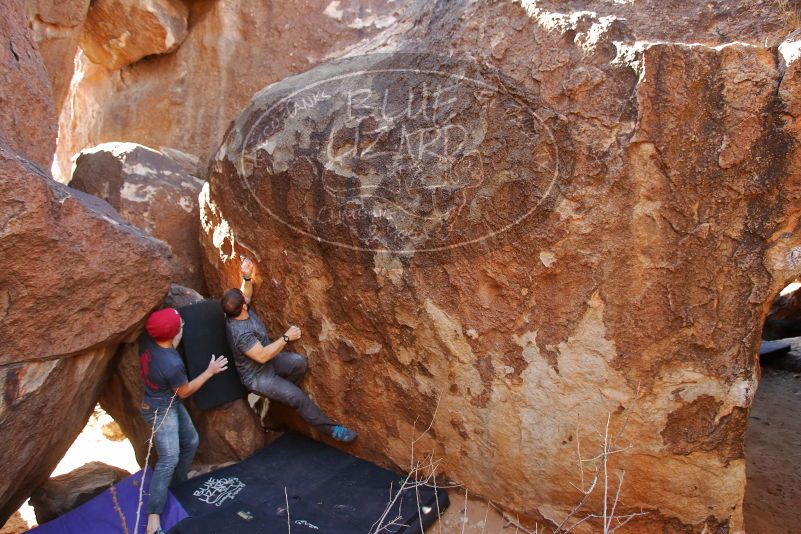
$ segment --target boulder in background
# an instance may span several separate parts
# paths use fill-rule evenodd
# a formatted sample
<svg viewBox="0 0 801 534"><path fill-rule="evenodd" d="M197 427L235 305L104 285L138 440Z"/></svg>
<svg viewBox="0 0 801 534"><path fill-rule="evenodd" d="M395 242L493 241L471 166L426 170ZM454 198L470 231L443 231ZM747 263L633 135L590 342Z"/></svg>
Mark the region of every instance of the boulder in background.
<svg viewBox="0 0 801 534"><path fill-rule="evenodd" d="M165 242L172 252L171 267L172 282L204 292L205 287L200 268L198 196L203 183L199 178L186 170L192 166L185 157L179 162L156 150L132 143L110 142L82 151L77 157L69 186L103 199L113 206L128 223Z"/></svg>
<svg viewBox="0 0 801 534"><path fill-rule="evenodd" d="M80 47L91 61L113 71L135 62L146 56L171 52L181 44L187 35L188 11L187 5L181 0L151 0L146 2L139 0L94 0L88 12L80 38Z"/></svg>
<svg viewBox="0 0 801 534"><path fill-rule="evenodd" d="M52 520L77 507L106 490L111 486L130 475L126 470L97 461L86 464L68 473L51 478L36 490L30 499L30 504L34 508L39 525Z"/></svg>

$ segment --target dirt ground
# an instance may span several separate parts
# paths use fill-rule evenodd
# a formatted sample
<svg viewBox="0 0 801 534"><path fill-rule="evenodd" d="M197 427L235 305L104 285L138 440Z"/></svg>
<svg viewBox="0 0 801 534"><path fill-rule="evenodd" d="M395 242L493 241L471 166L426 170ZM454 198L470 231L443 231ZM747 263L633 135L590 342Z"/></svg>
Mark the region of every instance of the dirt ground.
<svg viewBox="0 0 801 534"><path fill-rule="evenodd" d="M747 483L746 494L743 509L747 534L801 534L801 337L784 341L792 342L793 350L790 354L777 358L763 366L761 379L751 413L746 435Z"/></svg>
<svg viewBox="0 0 801 534"><path fill-rule="evenodd" d="M30 527L29 523L24 519L19 511L14 513L0 530L0 534L19 534L28 531Z"/></svg>
<svg viewBox="0 0 801 534"><path fill-rule="evenodd" d="M458 490L450 490L449 495L451 503L448 509L444 512L439 521L427 529L427 534L479 534L514 534L516 529L514 525L509 524L496 509L484 501L470 497L465 501L464 493L460 494Z"/></svg>

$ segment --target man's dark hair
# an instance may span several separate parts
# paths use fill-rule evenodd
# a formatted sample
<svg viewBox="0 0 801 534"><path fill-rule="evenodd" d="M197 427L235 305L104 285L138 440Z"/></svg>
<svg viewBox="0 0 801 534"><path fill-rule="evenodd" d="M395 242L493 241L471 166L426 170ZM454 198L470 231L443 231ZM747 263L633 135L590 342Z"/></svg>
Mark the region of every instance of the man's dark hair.
<svg viewBox="0 0 801 534"><path fill-rule="evenodd" d="M235 288L226 290L221 300L221 304L224 311L227 316L233 318L238 316L242 311L243 306L245 303L245 298L241 290Z"/></svg>

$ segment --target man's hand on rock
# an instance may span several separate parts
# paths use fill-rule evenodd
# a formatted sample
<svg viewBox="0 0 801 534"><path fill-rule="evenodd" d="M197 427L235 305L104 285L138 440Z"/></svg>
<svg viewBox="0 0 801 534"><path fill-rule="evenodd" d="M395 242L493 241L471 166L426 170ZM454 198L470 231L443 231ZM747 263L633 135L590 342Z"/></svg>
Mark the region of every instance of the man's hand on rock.
<svg viewBox="0 0 801 534"><path fill-rule="evenodd" d="M212 354L211 360L207 369L213 376L226 370L227 370L228 361L226 357L222 355L218 357Z"/></svg>
<svg viewBox="0 0 801 534"><path fill-rule="evenodd" d="M251 259L244 257L240 267L240 271L244 279L249 280L247 279L252 279L255 269L255 267Z"/></svg>
<svg viewBox="0 0 801 534"><path fill-rule="evenodd" d="M289 339L291 341L298 340L301 336L301 329L294 325L287 330L285 334Z"/></svg>

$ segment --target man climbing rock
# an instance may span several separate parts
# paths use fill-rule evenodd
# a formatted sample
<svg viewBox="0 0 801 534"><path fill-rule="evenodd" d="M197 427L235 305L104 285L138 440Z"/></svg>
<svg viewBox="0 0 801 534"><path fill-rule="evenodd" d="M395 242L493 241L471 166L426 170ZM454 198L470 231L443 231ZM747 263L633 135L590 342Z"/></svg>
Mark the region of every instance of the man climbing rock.
<svg viewBox="0 0 801 534"><path fill-rule="evenodd" d="M278 401L293 407L312 426L341 442L352 442L357 436L356 432L332 421L297 385L306 372L308 364L306 357L296 353L284 351L286 344L302 337L300 328L293 325L276 341L271 342L263 323L249 307L253 289L252 282L254 267L250 259L244 259L241 268L243 279L241 289L232 288L226 291L222 298L222 306L227 316L227 332L235 363L243 384L252 392L272 400Z"/></svg>
<svg viewBox="0 0 801 534"><path fill-rule="evenodd" d="M221 355L218 359L213 354L207 370L189 382L181 357L175 349L180 342L183 326L183 322L176 309L168 308L151 313L146 323L146 332L139 339L140 365L144 388L144 395L141 413L145 420L155 430L152 439L159 457L150 484L150 496L147 504L148 520L146 534L162 533L160 518L166 502L168 486L179 484L187 479L187 472L198 446L198 435L188 413L180 400L193 394L213 376L227 369L227 359Z"/></svg>

